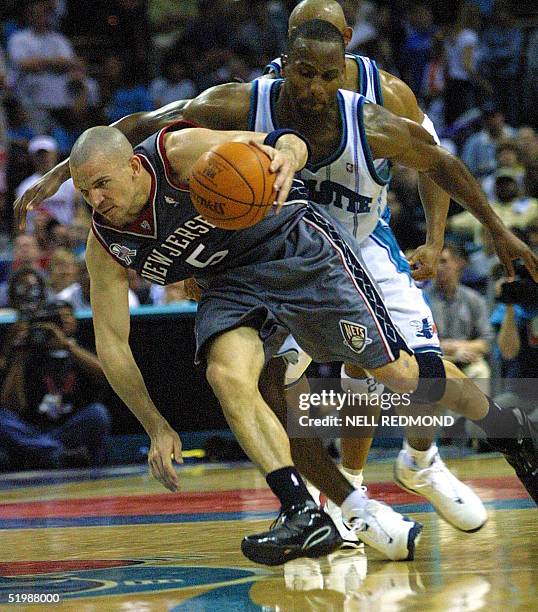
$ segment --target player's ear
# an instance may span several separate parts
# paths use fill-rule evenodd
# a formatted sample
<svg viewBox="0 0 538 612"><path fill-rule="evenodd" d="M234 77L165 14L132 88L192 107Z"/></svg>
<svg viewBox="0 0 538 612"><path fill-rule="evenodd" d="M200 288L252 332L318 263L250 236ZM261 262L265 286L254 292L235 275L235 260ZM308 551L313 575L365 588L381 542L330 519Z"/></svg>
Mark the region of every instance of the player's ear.
<svg viewBox="0 0 538 612"><path fill-rule="evenodd" d="M135 155L134 154L131 158L129 163L133 173L133 176L137 176L141 174L142 164L139 157Z"/></svg>
<svg viewBox="0 0 538 612"><path fill-rule="evenodd" d="M353 32L352 28L350 26L346 26L343 31L342 33L345 45L347 47L350 42L352 38Z"/></svg>

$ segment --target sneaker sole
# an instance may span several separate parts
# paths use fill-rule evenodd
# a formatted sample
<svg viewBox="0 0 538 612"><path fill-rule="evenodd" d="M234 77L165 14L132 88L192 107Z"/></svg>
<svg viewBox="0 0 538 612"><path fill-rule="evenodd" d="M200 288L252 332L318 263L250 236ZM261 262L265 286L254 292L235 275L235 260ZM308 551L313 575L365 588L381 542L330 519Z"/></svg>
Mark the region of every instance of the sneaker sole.
<svg viewBox="0 0 538 612"><path fill-rule="evenodd" d="M488 517L484 522L478 526L474 528L470 529L464 529L460 527L454 523L434 504L429 500L427 500L434 508L436 512L442 519L453 527L465 533L473 533L478 531L487 523ZM399 487L408 492L418 497L422 497L423 499L427 499L426 497L407 487L404 483L400 481L396 474L394 469L394 478L395 482Z"/></svg>
<svg viewBox="0 0 538 612"><path fill-rule="evenodd" d="M342 539L342 544L340 545L340 549L343 550L353 550L362 549L364 548L364 544L362 541L358 540L358 541Z"/></svg>
<svg viewBox="0 0 538 612"><path fill-rule="evenodd" d="M413 523L413 525L408 532L406 546L406 556L400 556L396 558L390 556L379 548L366 540L365 543L390 560L395 562L402 561L410 561L414 560L415 550L420 541L423 525L411 519L404 517L405 522ZM362 535L364 536L364 532L358 532Z"/></svg>
<svg viewBox="0 0 538 612"><path fill-rule="evenodd" d="M244 556L250 560L257 563L270 566L276 566L301 557L314 558L322 557L334 552L340 548L342 544L342 539L338 536L314 546L306 550L299 546L287 547L267 545L261 545L244 538L241 544L241 550Z"/></svg>

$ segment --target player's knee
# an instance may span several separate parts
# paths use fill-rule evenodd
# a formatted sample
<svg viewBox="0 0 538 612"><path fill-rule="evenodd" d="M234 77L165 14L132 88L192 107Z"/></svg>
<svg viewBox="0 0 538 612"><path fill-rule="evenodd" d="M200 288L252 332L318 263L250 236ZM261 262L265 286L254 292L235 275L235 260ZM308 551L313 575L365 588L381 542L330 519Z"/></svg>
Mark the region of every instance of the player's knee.
<svg viewBox="0 0 538 612"><path fill-rule="evenodd" d="M427 404L439 402L445 393L446 385L446 373L443 361L440 355L431 352L425 353L417 353L415 356L419 371L419 382L417 388L410 398L411 402L417 404Z"/></svg>
<svg viewBox="0 0 538 612"><path fill-rule="evenodd" d="M419 385L419 366L414 356L401 352L400 356L395 361L375 369L370 369L368 373L395 393L404 394L413 394Z"/></svg>
<svg viewBox="0 0 538 612"><path fill-rule="evenodd" d="M257 381L252 381L247 377L241 374L235 369L231 363L227 364L219 362L209 362L207 368L206 373L206 377L213 391L223 406L234 405L234 399L239 400L248 394L252 394L257 385Z"/></svg>
<svg viewBox="0 0 538 612"><path fill-rule="evenodd" d="M430 352L426 353L418 353L413 356L402 353L397 361L371 372L375 377L396 393L409 394L411 403L416 404L426 404L439 402L445 393L446 385L446 372L442 358L436 353Z"/></svg>
<svg viewBox="0 0 538 612"><path fill-rule="evenodd" d="M363 368L352 363L346 362L343 367L342 373L348 377L354 379L362 379L368 377L368 373Z"/></svg>

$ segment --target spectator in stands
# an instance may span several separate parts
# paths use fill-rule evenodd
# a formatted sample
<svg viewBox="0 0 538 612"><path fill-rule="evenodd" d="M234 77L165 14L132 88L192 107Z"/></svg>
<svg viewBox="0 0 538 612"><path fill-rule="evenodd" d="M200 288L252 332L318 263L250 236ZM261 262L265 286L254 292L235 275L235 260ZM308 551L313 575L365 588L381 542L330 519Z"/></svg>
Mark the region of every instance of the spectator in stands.
<svg viewBox="0 0 538 612"><path fill-rule="evenodd" d="M41 273L44 273L44 262L42 257L42 253L36 238L30 234L19 234L15 239L13 245L13 257L11 265L11 274L22 267L29 267ZM9 281L2 281L0 284L0 307L6 307L8 304L8 291Z"/></svg>
<svg viewBox="0 0 538 612"><path fill-rule="evenodd" d="M153 104L156 108L160 107L177 100L186 99L195 97L197 93L197 89L194 81L189 78L186 62L186 58L179 55L174 51L167 53L164 57L159 75L151 83L149 91Z"/></svg>
<svg viewBox="0 0 538 612"><path fill-rule="evenodd" d="M529 39L524 63L525 69L523 83L523 104L525 120L531 124L538 127L538 109L536 103L538 96L538 27L533 30Z"/></svg>
<svg viewBox="0 0 538 612"><path fill-rule="evenodd" d="M481 20L478 8L474 4L467 3L462 5L455 21L446 32L444 44L447 61L447 78L445 92L445 117L446 125L450 126L457 118L476 104L477 100L477 87L483 88L487 86L476 71L476 59L478 44L478 32Z"/></svg>
<svg viewBox="0 0 538 612"><path fill-rule="evenodd" d="M348 51L355 51L360 48L363 48L377 38L378 34L375 24L374 25L376 7L371 1L365 1L357 2L354 0L344 0L342 4L347 23L353 28L353 35L351 40L347 47Z"/></svg>
<svg viewBox="0 0 538 612"><path fill-rule="evenodd" d="M484 105L482 112L482 129L478 132L472 135L465 141L462 154L462 158L465 163L473 175L479 179L495 171L497 167L497 161L496 154L497 146L500 141L514 137L516 133L514 129L506 124L504 115L494 103L489 102Z"/></svg>
<svg viewBox="0 0 538 612"><path fill-rule="evenodd" d="M36 129L45 132L49 126L51 110L66 107L69 101L67 86L69 72L76 64L77 60L70 42L66 37L51 28L49 9L47 0L30 0L27 9L28 28L12 35L8 44L9 58L16 71L16 92L26 109Z"/></svg>
<svg viewBox="0 0 538 612"><path fill-rule="evenodd" d="M9 457L11 469L29 468L40 469L103 464L106 459L106 439L110 432L110 416L100 397L106 388L106 380L96 356L76 343L77 322L69 306L63 303L47 303L43 284L38 281L31 269L22 268L13 276L10 294L14 299L13 306L18 310L20 319L8 330L3 353L3 381L0 393L0 446Z"/></svg>
<svg viewBox="0 0 538 612"><path fill-rule="evenodd" d="M21 182L16 191L17 198L21 195L49 170L56 165L58 158L57 154L58 148L57 142L50 136L42 135L33 138L30 142L28 148L34 168L34 173ZM78 196L71 178L63 184L55 195L45 200L40 204L39 209L63 224L68 225L72 223L75 212ZM28 216L27 231L31 231L33 227L33 221L36 211L32 211Z"/></svg>
<svg viewBox="0 0 538 612"><path fill-rule="evenodd" d="M524 164L538 159L538 135L535 130L535 129L530 126L526 125L519 128L516 134L515 139L520 149L522 156L522 160Z"/></svg>
<svg viewBox="0 0 538 612"><path fill-rule="evenodd" d="M515 281L501 280L497 286L497 297L499 302L491 317L491 322L498 332L497 344L502 360L503 392L497 399L504 406L517 406L527 411L537 406L538 390L536 383L538 376L538 287L522 270L518 270ZM538 219L533 226L533 233L538 232Z"/></svg>
<svg viewBox="0 0 538 612"><path fill-rule="evenodd" d="M515 26L515 19L507 0L495 0L491 20L480 36L481 46L479 69L491 84L495 102L511 124L516 124L520 108L518 102L521 94L520 87L519 73L523 43L523 34L520 27Z"/></svg>
<svg viewBox="0 0 538 612"><path fill-rule="evenodd" d="M425 4L417 4L411 7L406 28L406 34L401 53L402 64L408 68L404 70L402 76L415 93L419 93L423 82L425 69L430 61L432 52L433 38L437 29L433 22L433 16L431 8Z"/></svg>
<svg viewBox="0 0 538 612"><path fill-rule="evenodd" d="M14 239L13 248L13 257L12 270L14 271L23 266L30 266L41 271L44 271L41 248L40 250L36 237L30 234L20 234Z"/></svg>
<svg viewBox="0 0 538 612"><path fill-rule="evenodd" d="M420 95L425 104L427 114L434 124L437 132L440 133L444 130L445 125L444 116L444 100L446 61L443 43L441 34L437 33L432 39L431 58L424 69L423 78L420 89Z"/></svg>
<svg viewBox="0 0 538 612"><path fill-rule="evenodd" d="M27 148L29 141L37 135L29 120L25 109L15 97L10 95L3 99L3 104L6 115L7 125L7 135L11 145L16 144L22 147Z"/></svg>
<svg viewBox="0 0 538 612"><path fill-rule="evenodd" d="M78 261L77 281L69 286L61 292L61 300L70 304L74 310L76 312L82 309L88 309L91 307L90 302L90 285L89 274L84 260Z"/></svg>
<svg viewBox="0 0 538 612"><path fill-rule="evenodd" d="M490 369L485 357L490 353L490 344L493 338L493 332L489 322L488 308L485 299L477 292L461 284L460 279L466 263L466 257L463 249L455 245L446 244L441 254L436 278L432 286L426 290L443 349L444 357L459 366L468 377L474 379L486 394L487 390L487 382L490 377Z"/></svg>
<svg viewBox="0 0 538 612"><path fill-rule="evenodd" d="M524 229L538 216L538 200L527 196L522 196L517 177L517 172L509 168L500 168L495 175L495 199L491 202L491 206L508 227ZM474 236L475 241L480 241L480 224L474 220L469 213L466 211L449 218L449 228L455 232Z"/></svg>
<svg viewBox="0 0 538 612"><path fill-rule="evenodd" d="M144 83L139 80L139 74L135 63L123 61L122 65L121 82L118 88L113 92L112 97L105 110L109 122L116 121L126 115L138 112L153 110L153 104L148 89Z"/></svg>
<svg viewBox="0 0 538 612"><path fill-rule="evenodd" d="M70 79L68 86L70 98L69 106L65 109L59 111L54 114L55 119L51 130L51 134L58 144L60 158L67 157L74 143L80 134L88 128L98 124L104 124L106 121L99 108L94 107L90 102L90 93L84 79Z"/></svg>
<svg viewBox="0 0 538 612"><path fill-rule="evenodd" d="M53 251L48 268L48 278L50 286L54 299L60 300L64 300L64 296L73 290L73 285L78 281L78 267L76 259L72 252L63 247L58 247Z"/></svg>
<svg viewBox="0 0 538 612"><path fill-rule="evenodd" d="M482 187L489 200L495 200L495 192L496 172L502 169L510 171L516 179L521 191L524 189L524 185L525 169L521 162L520 149L515 139L507 139L499 142L496 149L496 171L486 176L482 181Z"/></svg>
<svg viewBox="0 0 538 612"><path fill-rule="evenodd" d="M525 175L524 179L525 189L525 194L531 197L538 198L538 156L533 160L528 161L525 165Z"/></svg>

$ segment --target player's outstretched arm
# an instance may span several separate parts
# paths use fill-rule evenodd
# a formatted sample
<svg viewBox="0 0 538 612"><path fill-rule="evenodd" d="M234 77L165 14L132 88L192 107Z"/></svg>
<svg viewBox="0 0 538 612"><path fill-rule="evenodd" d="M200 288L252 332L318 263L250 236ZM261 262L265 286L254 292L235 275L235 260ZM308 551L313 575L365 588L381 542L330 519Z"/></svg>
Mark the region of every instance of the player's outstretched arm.
<svg viewBox="0 0 538 612"><path fill-rule="evenodd" d="M415 268L412 273L414 278L421 281L431 279L435 276L440 255L443 247L446 223L451 197L424 173L418 173L418 186L421 202L424 210L426 222L426 242L417 248L409 259L411 266ZM400 79L391 74L381 70L380 75L384 101L384 107L396 115L409 119L423 126L438 142L438 138L431 120L421 111L414 94L407 84Z"/></svg>
<svg viewBox="0 0 538 612"><path fill-rule="evenodd" d="M136 113L126 116L111 124L127 136L132 145L136 145L157 131L181 118L183 109L190 100L180 100L162 107L154 111ZM28 211L36 207L44 200L55 194L63 183L70 178L69 157L49 171L19 197L14 203L15 216L20 230L24 230Z"/></svg>
<svg viewBox="0 0 538 612"><path fill-rule="evenodd" d="M367 139L374 158L385 158L425 173L440 187L465 208L471 212L477 219L492 235L498 255L510 275L514 275L513 260L521 258L534 279L538 282L538 259L526 245L512 234L490 206L480 186L462 162L442 147L437 145L430 134L416 123L396 116L385 109L376 105L365 105L364 111Z"/></svg>
<svg viewBox="0 0 538 612"><path fill-rule="evenodd" d="M98 241L94 234L90 232L87 245L86 260L91 282L90 294L96 343L97 354L106 376L113 389L138 419L150 437L151 445L148 460L153 476L170 490L175 491L178 487L178 477L172 465L172 458L181 463L181 443L178 435L159 412L150 397L129 345L130 320L128 302L128 281L127 270L112 259Z"/></svg>

